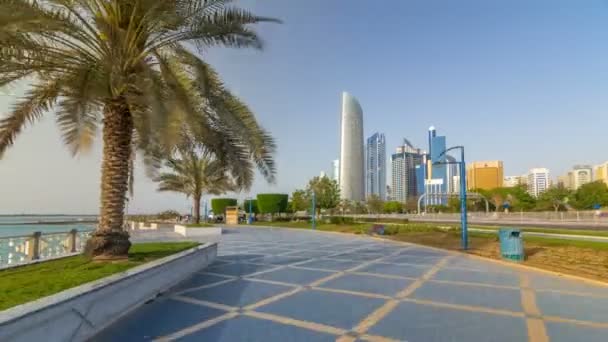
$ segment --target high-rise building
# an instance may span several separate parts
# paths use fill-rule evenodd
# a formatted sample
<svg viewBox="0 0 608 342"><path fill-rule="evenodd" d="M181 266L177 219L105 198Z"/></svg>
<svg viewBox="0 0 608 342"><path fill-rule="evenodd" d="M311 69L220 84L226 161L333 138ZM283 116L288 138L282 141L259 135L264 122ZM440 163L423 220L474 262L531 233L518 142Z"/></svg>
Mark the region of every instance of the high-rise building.
<svg viewBox="0 0 608 342"><path fill-rule="evenodd" d="M382 200L386 199L386 143L384 134L376 133L367 139L366 154L366 198L373 194L379 196Z"/></svg>
<svg viewBox="0 0 608 342"><path fill-rule="evenodd" d="M593 175L595 181L601 181L607 184L608 186L608 161L607 161L603 163L595 166L593 171L594 175L594 177Z"/></svg>
<svg viewBox="0 0 608 342"><path fill-rule="evenodd" d="M396 153L391 155L391 160L392 182L391 180L392 198L397 201L404 202L409 198L421 194L418 190L418 176L422 176L421 180L424 180L424 172L420 175L418 170L423 164L424 152L412 146L407 139L404 139L404 144L396 149Z"/></svg>
<svg viewBox="0 0 608 342"><path fill-rule="evenodd" d="M577 190L581 186L592 181L593 179L593 170L591 165L575 165L570 173L569 171L570 179L570 185L572 190Z"/></svg>
<svg viewBox="0 0 608 342"><path fill-rule="evenodd" d="M426 195L425 200L425 205L443 205L447 204L448 180L448 172L446 164L434 164L437 163L445 163L448 156L444 153L446 149L446 136L437 136L435 127L431 126L428 131L429 149L429 157L427 161L427 180L425 183L425 191Z"/></svg>
<svg viewBox="0 0 608 342"><path fill-rule="evenodd" d="M522 176L504 176L503 183L503 187L513 187L518 186L523 184L527 184L527 181L523 183ZM527 174L526 177L527 179Z"/></svg>
<svg viewBox="0 0 608 342"><path fill-rule="evenodd" d="M534 168L529 171L527 184L528 192L531 196L537 197L543 192L549 188L550 183L549 170L546 168Z"/></svg>
<svg viewBox="0 0 608 342"><path fill-rule="evenodd" d="M332 179L336 181L338 184L338 185L340 184L339 175L340 169L339 167L340 163L339 159L337 159L332 161Z"/></svg>
<svg viewBox="0 0 608 342"><path fill-rule="evenodd" d="M449 163L446 168L448 185L447 183L447 192L451 194L458 193L459 191L459 184L455 185L453 181L455 176L459 178L459 172L460 164L458 164L455 158L449 155L446 156L446 161Z"/></svg>
<svg viewBox="0 0 608 342"><path fill-rule="evenodd" d="M327 175L325 171L320 171L320 176L318 177L323 178L327 177Z"/></svg>
<svg viewBox="0 0 608 342"><path fill-rule="evenodd" d="M502 161L481 161L477 162L473 162L467 165L467 185L468 189L480 189L489 190L503 186L504 174Z"/></svg>
<svg viewBox="0 0 608 342"><path fill-rule="evenodd" d="M341 128L341 138L340 173L339 171L341 198L353 201L360 201L364 200L364 187L365 183L364 176L364 157L363 134L363 115L361 107L356 99L347 92L343 92L342 97Z"/></svg>
<svg viewBox="0 0 608 342"><path fill-rule="evenodd" d="M562 187L566 189L572 189L571 182L572 174L569 172L568 174L560 176L558 176L557 181L557 185L558 187Z"/></svg>

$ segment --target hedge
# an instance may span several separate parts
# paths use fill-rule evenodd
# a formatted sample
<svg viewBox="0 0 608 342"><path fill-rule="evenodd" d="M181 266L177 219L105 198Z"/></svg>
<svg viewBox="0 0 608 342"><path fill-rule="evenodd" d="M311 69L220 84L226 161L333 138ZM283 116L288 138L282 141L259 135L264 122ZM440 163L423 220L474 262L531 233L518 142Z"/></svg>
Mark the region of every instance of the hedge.
<svg viewBox="0 0 608 342"><path fill-rule="evenodd" d="M282 213L287 211L288 198L288 194L257 194L257 202L260 213L267 213L269 214Z"/></svg>
<svg viewBox="0 0 608 342"><path fill-rule="evenodd" d="M236 206L237 204L237 199L231 198L215 198L211 200L211 206L214 214L217 215L223 215L225 211L225 208L231 206Z"/></svg>
<svg viewBox="0 0 608 342"><path fill-rule="evenodd" d="M258 214L259 212L258 203L257 205L257 200L253 199L255 200L244 200L242 208L242 210L249 214L250 210L250 201L251 203L251 210L254 214Z"/></svg>

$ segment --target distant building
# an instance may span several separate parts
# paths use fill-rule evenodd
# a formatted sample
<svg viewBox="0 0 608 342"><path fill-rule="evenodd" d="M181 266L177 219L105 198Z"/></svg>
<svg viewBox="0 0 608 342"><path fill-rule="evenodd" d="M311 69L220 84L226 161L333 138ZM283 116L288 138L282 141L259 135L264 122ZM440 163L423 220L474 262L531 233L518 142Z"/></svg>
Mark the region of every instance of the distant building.
<svg viewBox="0 0 608 342"><path fill-rule="evenodd" d="M361 107L357 100L346 91L342 95L341 131L341 141L340 170L339 174L340 180L340 192L343 199L354 201L360 201L364 200L365 183L364 170L363 114Z"/></svg>
<svg viewBox="0 0 608 342"><path fill-rule="evenodd" d="M339 186L340 182L339 174L340 170L340 163L339 159L335 159L337 160L333 160L332 165L332 179L336 181L338 184Z"/></svg>
<svg viewBox="0 0 608 342"><path fill-rule="evenodd" d="M577 190L581 186L585 184L593 181L593 169L591 165L575 165L569 175L571 175L570 180L571 190Z"/></svg>
<svg viewBox="0 0 608 342"><path fill-rule="evenodd" d="M367 139L366 154L366 198L373 194L374 195L378 195L382 200L386 199L386 143L384 134L376 133Z"/></svg>
<svg viewBox="0 0 608 342"><path fill-rule="evenodd" d="M540 194L548 189L550 184L549 170L546 168L534 168L529 171L527 178L528 178L527 185L528 193L537 198Z"/></svg>
<svg viewBox="0 0 608 342"><path fill-rule="evenodd" d="M325 171L320 171L320 178L324 178L328 176L327 175Z"/></svg>
<svg viewBox="0 0 608 342"><path fill-rule="evenodd" d="M427 179L425 183L425 205L447 205L448 181L448 172L446 164L435 164L438 163L445 163L447 159L447 155L444 153L446 149L446 136L437 136L435 127L431 126L428 131L429 149L429 157L427 161Z"/></svg>
<svg viewBox="0 0 608 342"><path fill-rule="evenodd" d="M420 173L419 168L423 167L424 152L417 148L415 148L404 138L404 144L396 149L396 153L391 155L391 163L392 179L391 184L392 194L392 198L397 201L404 202L409 198L419 195L418 178L421 174L423 182L424 178L424 173Z"/></svg>
<svg viewBox="0 0 608 342"><path fill-rule="evenodd" d="M601 181L607 184L608 186L608 161L607 161L603 163L595 166L594 169L594 180L597 181Z"/></svg>
<svg viewBox="0 0 608 342"><path fill-rule="evenodd" d="M446 161L450 163L446 166L448 184L447 185L447 192L451 194L458 193L459 191L459 184L455 185L453 181L454 177L459 177L459 171L460 165L456 163L456 159L448 154L446 157Z"/></svg>
<svg viewBox="0 0 608 342"><path fill-rule="evenodd" d="M477 162L473 162L467 165L467 185L468 189L481 189L488 190L504 186L503 185L504 178L503 161L481 161Z"/></svg>
<svg viewBox="0 0 608 342"><path fill-rule="evenodd" d="M459 193L460 191L460 176L458 175L454 175L456 176L452 176L451 180L451 184L453 192L454 193Z"/></svg>
<svg viewBox="0 0 608 342"><path fill-rule="evenodd" d="M503 179L503 187L514 187L522 184L522 177L520 176L505 176Z"/></svg>
<svg viewBox="0 0 608 342"><path fill-rule="evenodd" d="M569 172L568 174L560 176L558 176L557 181L557 185L558 187L562 187L566 189L570 189L571 191L572 187L571 182L572 174Z"/></svg>

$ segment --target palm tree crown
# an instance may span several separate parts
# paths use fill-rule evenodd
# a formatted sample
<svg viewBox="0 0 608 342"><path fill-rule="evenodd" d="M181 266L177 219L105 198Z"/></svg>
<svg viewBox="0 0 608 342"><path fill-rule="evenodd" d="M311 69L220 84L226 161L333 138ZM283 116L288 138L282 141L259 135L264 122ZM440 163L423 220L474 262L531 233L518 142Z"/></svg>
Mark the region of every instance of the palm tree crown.
<svg viewBox="0 0 608 342"><path fill-rule="evenodd" d="M274 19L256 16L246 11L229 6L230 0L1 0L0 5L0 88L22 79L30 84L29 90L0 121L0 158L26 125L36 121L47 112L54 110L64 141L74 154L91 146L99 125L102 129L103 148L100 221L97 232L89 242L91 254L101 256L125 255L129 248L128 235L121 230L133 150L141 151L145 157L170 149L183 125L187 125L197 142L207 147L225 165L237 165L252 160L263 176L272 182L275 172L273 156L275 147L272 138L257 122L254 115L224 87L218 76L194 51L217 45L235 47L262 48L262 43L249 25ZM235 179L245 179L248 175L236 173Z"/></svg>
<svg viewBox="0 0 608 342"><path fill-rule="evenodd" d="M253 176L252 172L246 174L245 178L237 179L230 172L238 168L251 169L251 165L232 165L228 166L218 159L207 149L190 140L177 146L174 156L169 157L165 160L164 165L167 171L159 174L155 179L159 184L158 191L168 191L181 193L193 199L194 218L195 223L200 223L200 202L203 194L219 195L231 191L243 190L250 187Z"/></svg>

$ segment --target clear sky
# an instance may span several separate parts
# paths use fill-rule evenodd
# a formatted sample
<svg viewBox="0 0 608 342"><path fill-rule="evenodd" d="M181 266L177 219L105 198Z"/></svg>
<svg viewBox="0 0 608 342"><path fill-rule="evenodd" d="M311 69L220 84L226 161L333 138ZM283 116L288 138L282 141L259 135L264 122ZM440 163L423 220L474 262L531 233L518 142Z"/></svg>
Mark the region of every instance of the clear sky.
<svg viewBox="0 0 608 342"><path fill-rule="evenodd" d="M331 172L331 161L339 156L339 119L341 92L348 91L359 100L364 112L365 137L377 131L387 134L387 151L393 151L404 137L424 148L429 125L437 126L438 134L446 135L448 145L465 145L468 160L504 160L506 175L524 174L531 167L548 167L555 177L577 163L595 164L607 160L608 98L608 2L603 0L505 0L501 1L473 0L448 1L418 0L365 1L361 0L266 0L239 2L260 15L274 16L285 21L283 25L259 25L259 32L267 43L264 52L212 48L202 56L216 67L230 88L253 108L263 126L272 132L278 143L278 181L271 186L258 179L251 192L290 192L321 171ZM73 159L62 145L53 117L49 117L24 133L0 163L0 213L29 212L95 213L98 208L100 144L89 154ZM155 192L155 186L140 171L137 175L136 193L129 210L133 212L151 212L171 208L187 211L190 203L182 196ZM8 110L11 97L0 95L0 112Z"/></svg>

